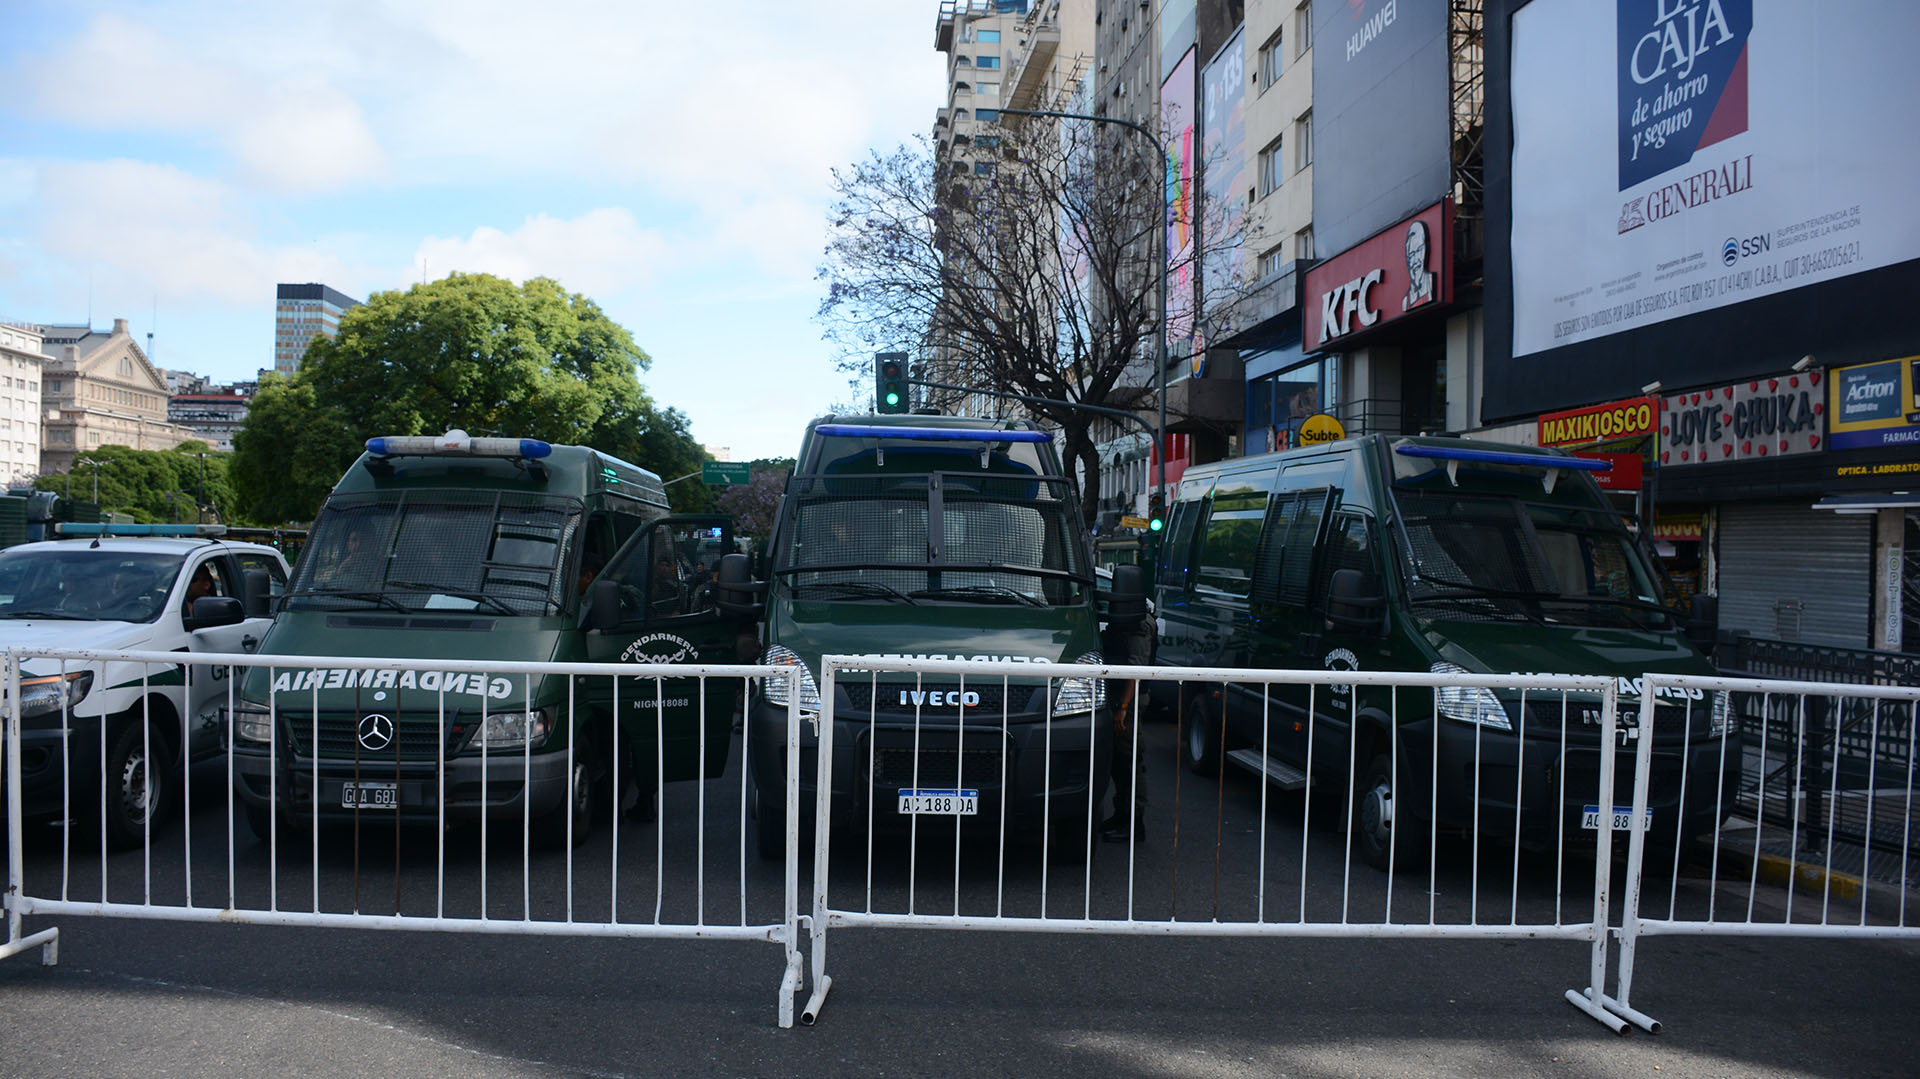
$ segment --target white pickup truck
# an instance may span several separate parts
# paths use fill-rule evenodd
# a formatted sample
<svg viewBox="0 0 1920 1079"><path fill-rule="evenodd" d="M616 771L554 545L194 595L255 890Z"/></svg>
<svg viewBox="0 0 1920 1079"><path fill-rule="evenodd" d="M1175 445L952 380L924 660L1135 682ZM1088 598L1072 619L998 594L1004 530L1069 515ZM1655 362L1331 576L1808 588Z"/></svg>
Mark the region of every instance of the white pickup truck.
<svg viewBox="0 0 1920 1079"><path fill-rule="evenodd" d="M103 829L108 846L133 847L169 820L185 784L184 762L219 752L219 733L198 719L228 683L223 670L134 663L65 661L30 655L32 650L67 649L233 653L252 651L270 622L270 606L288 579L286 562L273 546L219 540L212 535L132 537L112 534L23 544L0 551L0 648L21 654L21 789L23 809L28 819L70 820ZM100 785L103 741L105 783Z"/></svg>

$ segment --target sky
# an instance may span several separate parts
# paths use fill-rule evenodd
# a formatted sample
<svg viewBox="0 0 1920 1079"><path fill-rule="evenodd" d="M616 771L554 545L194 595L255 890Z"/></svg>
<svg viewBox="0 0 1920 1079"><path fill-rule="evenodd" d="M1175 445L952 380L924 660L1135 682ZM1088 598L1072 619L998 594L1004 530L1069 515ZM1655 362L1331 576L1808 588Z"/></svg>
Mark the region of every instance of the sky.
<svg viewBox="0 0 1920 1079"><path fill-rule="evenodd" d="M938 0L837 0L828 6L741 0L731 3L310 0L295 4L0 0L0 319L36 323L127 322L157 364L234 382L271 366L276 283L319 281L358 299L459 271L550 277L599 303L653 359L639 379L656 401L687 413L695 438L734 460L793 455L807 420L857 396L815 317L831 170L928 132L944 91L942 56L932 47Z"/></svg>

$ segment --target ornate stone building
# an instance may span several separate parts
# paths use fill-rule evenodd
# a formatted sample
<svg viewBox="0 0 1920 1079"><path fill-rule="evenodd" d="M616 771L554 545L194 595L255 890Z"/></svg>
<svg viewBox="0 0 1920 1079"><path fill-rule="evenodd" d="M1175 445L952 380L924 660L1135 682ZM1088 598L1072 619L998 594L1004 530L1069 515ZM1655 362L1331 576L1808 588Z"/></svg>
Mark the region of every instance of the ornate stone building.
<svg viewBox="0 0 1920 1079"><path fill-rule="evenodd" d="M76 456L109 443L147 450L164 450L199 436L185 427L168 422L169 386L163 374L151 364L128 330L126 319L115 319L112 333L103 333L86 326L38 326L45 358L41 375L43 416L40 470L44 475L69 471Z"/></svg>

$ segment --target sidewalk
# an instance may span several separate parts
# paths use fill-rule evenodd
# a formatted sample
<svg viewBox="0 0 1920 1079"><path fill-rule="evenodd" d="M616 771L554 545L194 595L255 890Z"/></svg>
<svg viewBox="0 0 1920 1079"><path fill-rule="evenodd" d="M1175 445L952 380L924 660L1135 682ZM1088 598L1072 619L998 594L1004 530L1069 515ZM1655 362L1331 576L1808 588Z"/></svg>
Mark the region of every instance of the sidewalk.
<svg viewBox="0 0 1920 1079"><path fill-rule="evenodd" d="M1796 848L1792 834L1775 824L1762 828L1749 818L1734 816L1720 830L1721 873L1752 871L1757 861L1759 880L1785 887L1791 884L1799 893L1857 903L1864 895L1867 913L1892 925L1920 925L1920 857L1882 850L1872 850L1835 838L1829 851L1825 833L1801 834Z"/></svg>

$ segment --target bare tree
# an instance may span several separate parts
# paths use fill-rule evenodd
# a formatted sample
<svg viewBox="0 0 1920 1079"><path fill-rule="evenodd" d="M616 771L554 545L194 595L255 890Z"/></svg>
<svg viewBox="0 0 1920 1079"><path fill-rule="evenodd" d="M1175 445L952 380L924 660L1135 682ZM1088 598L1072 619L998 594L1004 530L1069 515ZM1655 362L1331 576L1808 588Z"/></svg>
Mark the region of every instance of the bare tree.
<svg viewBox="0 0 1920 1079"><path fill-rule="evenodd" d="M828 286L818 313L828 336L846 350L845 368L865 371L873 351L910 349L929 359L943 381L1083 405L1143 411L1154 398L1153 348L1160 312L1157 289L1164 227L1163 172L1146 140L1100 137L1090 123L1030 123L1019 136L1005 131L991 150L940 156L924 143L869 157L834 176L836 195L820 277ZM1098 414L1077 408L1028 403L1026 410L1061 433L1090 520L1097 500L1098 459L1092 433ZM1230 301L1238 280L1211 283L1202 311ZM1207 238L1205 252L1239 244L1239 234L1223 228ZM1207 265L1202 245L1194 244L1181 257Z"/></svg>

